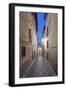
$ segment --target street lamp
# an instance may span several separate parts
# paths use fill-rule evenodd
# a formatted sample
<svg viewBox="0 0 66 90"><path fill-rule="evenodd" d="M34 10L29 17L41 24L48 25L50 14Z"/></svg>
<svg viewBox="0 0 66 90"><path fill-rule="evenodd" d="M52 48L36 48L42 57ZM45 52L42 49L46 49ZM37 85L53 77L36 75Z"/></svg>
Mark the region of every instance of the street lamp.
<svg viewBox="0 0 66 90"><path fill-rule="evenodd" d="M43 44L44 40L44 39L41 40Z"/></svg>

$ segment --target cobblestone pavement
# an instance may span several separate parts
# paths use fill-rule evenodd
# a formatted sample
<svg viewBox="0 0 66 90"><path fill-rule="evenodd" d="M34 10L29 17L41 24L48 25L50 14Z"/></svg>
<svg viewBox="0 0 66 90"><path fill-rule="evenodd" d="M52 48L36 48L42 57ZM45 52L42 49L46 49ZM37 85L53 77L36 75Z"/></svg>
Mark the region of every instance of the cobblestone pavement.
<svg viewBox="0 0 66 90"><path fill-rule="evenodd" d="M56 75L52 67L48 61L46 60L44 60L46 59L41 56L39 56L35 58L29 67L28 67L23 75L23 77L38 77L51 76L56 76Z"/></svg>

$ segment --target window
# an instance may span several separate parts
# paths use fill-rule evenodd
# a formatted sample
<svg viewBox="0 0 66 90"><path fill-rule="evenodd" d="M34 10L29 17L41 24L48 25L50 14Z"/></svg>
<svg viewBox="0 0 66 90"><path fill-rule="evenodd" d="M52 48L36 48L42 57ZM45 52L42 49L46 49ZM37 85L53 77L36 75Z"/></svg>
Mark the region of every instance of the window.
<svg viewBox="0 0 66 90"><path fill-rule="evenodd" d="M29 28L29 42L31 42L31 30Z"/></svg>
<svg viewBox="0 0 66 90"><path fill-rule="evenodd" d="M48 39L47 42L47 49L49 47L48 44Z"/></svg>
<svg viewBox="0 0 66 90"><path fill-rule="evenodd" d="M48 26L47 28L47 37L48 35Z"/></svg>
<svg viewBox="0 0 66 90"><path fill-rule="evenodd" d="M21 50L21 56L26 56L26 47L22 47Z"/></svg>
<svg viewBox="0 0 66 90"><path fill-rule="evenodd" d="M47 54L47 61L48 59L48 52Z"/></svg>

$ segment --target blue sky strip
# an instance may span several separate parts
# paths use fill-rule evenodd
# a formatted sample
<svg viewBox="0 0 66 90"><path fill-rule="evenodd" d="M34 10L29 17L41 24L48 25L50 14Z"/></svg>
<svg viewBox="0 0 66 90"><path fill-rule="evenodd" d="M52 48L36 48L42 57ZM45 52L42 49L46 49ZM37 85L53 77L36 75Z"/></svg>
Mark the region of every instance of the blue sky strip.
<svg viewBox="0 0 66 90"><path fill-rule="evenodd" d="M37 34L38 38L38 45L41 46L42 42L41 43L42 38L42 34L44 26L44 13L37 13L37 18L38 26L38 30Z"/></svg>

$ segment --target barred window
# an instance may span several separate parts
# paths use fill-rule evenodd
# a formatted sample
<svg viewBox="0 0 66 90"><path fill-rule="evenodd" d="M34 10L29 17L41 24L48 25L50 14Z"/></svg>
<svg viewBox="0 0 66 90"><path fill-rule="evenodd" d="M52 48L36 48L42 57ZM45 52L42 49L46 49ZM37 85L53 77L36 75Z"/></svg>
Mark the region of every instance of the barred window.
<svg viewBox="0 0 66 90"><path fill-rule="evenodd" d="M26 56L26 47L22 47L21 50L21 56Z"/></svg>

